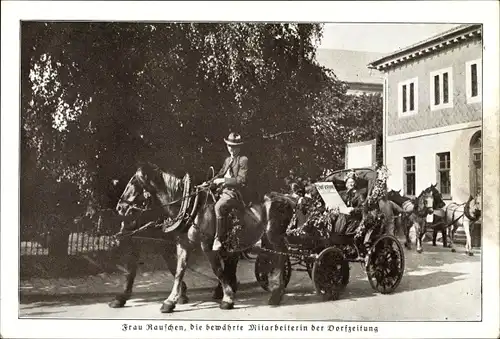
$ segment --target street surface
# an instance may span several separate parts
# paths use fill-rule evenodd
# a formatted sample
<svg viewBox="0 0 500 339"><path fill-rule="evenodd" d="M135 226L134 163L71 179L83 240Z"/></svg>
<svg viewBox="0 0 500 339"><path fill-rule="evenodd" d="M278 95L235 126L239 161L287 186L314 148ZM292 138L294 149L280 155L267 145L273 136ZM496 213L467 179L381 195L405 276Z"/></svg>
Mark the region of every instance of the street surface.
<svg viewBox="0 0 500 339"><path fill-rule="evenodd" d="M185 276L190 303L177 306L173 314L161 314L159 310L162 301L168 296L172 281L171 275L164 272L139 272L131 299L123 309L111 309L106 305L120 289L123 277L117 274L77 279L70 281L54 280L48 281L37 279L22 283L19 317L83 318L149 319L260 320L321 320L340 321L344 320L361 321L375 320L380 321L476 321L481 320L481 254L477 248L473 257L465 256L463 246L457 246L457 253L426 243L422 254L405 250L406 260L406 270L402 282L392 294L382 295L373 291L360 264L352 262L350 282L338 301L323 302L314 292L313 285L306 272L294 272L281 306L271 307L267 305L268 294L256 284L253 261L241 260L238 271L240 289L236 295L235 309L227 311L220 310L217 303L211 300L211 287L215 285L215 280L205 261L194 264Z"/></svg>

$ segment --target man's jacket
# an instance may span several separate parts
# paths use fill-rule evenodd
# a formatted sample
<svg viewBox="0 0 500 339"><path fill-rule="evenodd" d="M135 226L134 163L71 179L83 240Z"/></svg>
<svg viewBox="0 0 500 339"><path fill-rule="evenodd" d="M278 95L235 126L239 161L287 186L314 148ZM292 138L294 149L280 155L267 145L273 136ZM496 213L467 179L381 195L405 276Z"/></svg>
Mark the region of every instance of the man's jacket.
<svg viewBox="0 0 500 339"><path fill-rule="evenodd" d="M224 187L225 187L239 190L246 187L247 183L248 159L246 156L237 156L232 159L229 157L226 158L222 167L218 174L217 173L216 178L225 178ZM226 173L229 169L231 174L230 178L225 177Z"/></svg>

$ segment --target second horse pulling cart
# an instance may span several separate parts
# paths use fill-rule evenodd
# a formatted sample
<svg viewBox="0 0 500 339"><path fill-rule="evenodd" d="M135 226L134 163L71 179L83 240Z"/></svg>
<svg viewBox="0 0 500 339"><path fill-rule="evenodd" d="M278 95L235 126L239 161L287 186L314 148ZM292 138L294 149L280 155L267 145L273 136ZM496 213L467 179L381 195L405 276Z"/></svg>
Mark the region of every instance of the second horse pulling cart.
<svg viewBox="0 0 500 339"><path fill-rule="evenodd" d="M404 273L405 261L403 248L399 241L392 235L384 234L383 220L380 213L375 213L379 216L363 218L358 224L357 231L350 233L336 233L331 226L334 222L327 211L340 206L326 206L327 208L321 213L306 211L306 222L302 227L305 231L298 234L287 234L288 248L287 253L280 253L287 256L285 264L285 285L289 283L293 271L307 271L313 282L317 294L321 295L327 300L337 300L349 281L350 263L356 262L361 264L364 268L370 284L373 289L385 295L395 290L400 283ZM369 192L373 187L377 179L377 170L369 168L336 171L331 174L321 183L314 184L317 188L321 184L329 183L329 192L338 197L338 192L345 189L345 179L348 172L355 171L357 178L357 188ZM258 253L255 263L255 275L260 285L264 290L268 290L268 279L270 268L270 257L264 248ZM318 235L317 228L319 224L326 231ZM321 202L325 205L325 199L320 198Z"/></svg>

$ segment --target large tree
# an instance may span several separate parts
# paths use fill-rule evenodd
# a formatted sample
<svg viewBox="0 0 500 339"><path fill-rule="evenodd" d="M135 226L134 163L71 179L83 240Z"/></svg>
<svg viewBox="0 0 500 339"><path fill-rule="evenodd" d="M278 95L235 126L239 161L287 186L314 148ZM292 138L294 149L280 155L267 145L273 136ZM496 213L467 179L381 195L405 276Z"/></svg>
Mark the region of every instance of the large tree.
<svg viewBox="0 0 500 339"><path fill-rule="evenodd" d="M33 183L44 181L50 186L65 182L73 184L81 199L92 197L102 206L113 204L139 161L150 161L179 174L189 171L201 179L210 165L219 166L225 151L222 139L232 130L240 130L249 141L246 151L250 156L255 187L262 191L275 188L291 166L314 172L322 166L326 156L317 156L317 135L312 128L315 124L314 114L325 98L321 93L328 92L332 104L344 100L345 88L331 72L316 64L314 42L321 38L321 26L316 24L251 24L245 23L213 24L58 23L22 22L22 151L22 200L34 196L35 191L46 192ZM113 178L121 182L114 191L110 183Z"/></svg>
<svg viewBox="0 0 500 339"><path fill-rule="evenodd" d="M345 146L349 143L358 142L377 139L377 162L382 162L382 144L381 146L383 103L381 94L340 95L330 89L326 89L319 94L323 99L318 101L313 117L314 122L313 126L316 150L315 155L317 157L315 162L324 170L334 170L344 168L345 162Z"/></svg>

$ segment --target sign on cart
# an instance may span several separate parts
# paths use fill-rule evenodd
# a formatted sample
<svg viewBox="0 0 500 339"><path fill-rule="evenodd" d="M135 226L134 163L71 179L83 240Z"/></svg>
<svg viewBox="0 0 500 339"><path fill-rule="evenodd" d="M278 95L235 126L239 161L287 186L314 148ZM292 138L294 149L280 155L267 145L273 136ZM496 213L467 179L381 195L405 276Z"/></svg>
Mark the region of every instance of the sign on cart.
<svg viewBox="0 0 500 339"><path fill-rule="evenodd" d="M325 203L327 207L331 209L338 208L340 213L349 214L349 210L332 182L320 182L315 184L318 191Z"/></svg>

